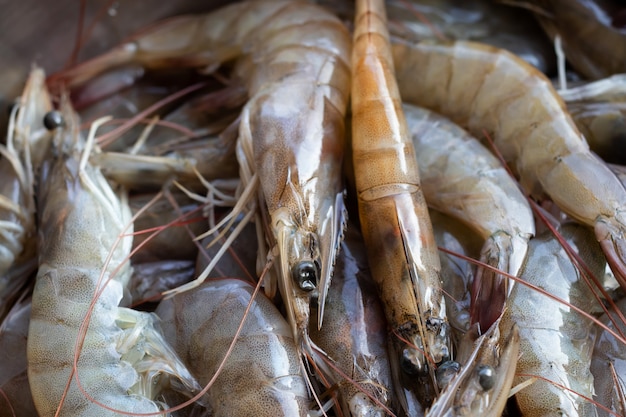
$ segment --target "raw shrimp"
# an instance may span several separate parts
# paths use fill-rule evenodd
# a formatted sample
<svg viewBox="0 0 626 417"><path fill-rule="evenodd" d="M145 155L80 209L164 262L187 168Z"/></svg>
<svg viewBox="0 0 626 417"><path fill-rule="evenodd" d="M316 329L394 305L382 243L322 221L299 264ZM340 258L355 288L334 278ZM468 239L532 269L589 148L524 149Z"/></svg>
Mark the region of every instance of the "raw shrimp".
<svg viewBox="0 0 626 417"><path fill-rule="evenodd" d="M339 368L343 375L337 374L331 365L327 372L330 383L337 384L342 398L342 408L345 415L356 417L368 417L385 416L397 403L395 398L387 349L387 327L383 309L370 274L362 238L354 223L347 230L328 295L324 325L320 330L313 319L310 328L311 339L326 352L333 365ZM315 363L324 363L320 360Z"/></svg>
<svg viewBox="0 0 626 417"><path fill-rule="evenodd" d="M520 348L520 338L517 326L512 323L504 323L498 318L487 332L475 339L471 330L461 342L460 352L457 359L461 364L462 368L443 389L440 395L427 413L427 417L444 416L465 416L498 417L502 415L514 377Z"/></svg>
<svg viewBox="0 0 626 417"><path fill-rule="evenodd" d="M594 323L566 305L522 284L518 284L510 295L502 322L519 325L521 345L515 380L516 385L535 375L542 377L516 394L516 398L523 415L562 416L596 416L596 406L581 396L590 398L594 395L593 378L590 369L595 333ZM521 274L522 279L588 312L597 312L602 310L595 297L557 238L549 231L531 240L528 259ZM568 243L579 255L595 276L602 276L606 265L599 246L589 230L580 225L569 223L560 227L560 232ZM544 378L558 385L547 382Z"/></svg>
<svg viewBox="0 0 626 417"><path fill-rule="evenodd" d="M594 376L595 399L600 404L619 415L624 415L626 411L623 395L626 391L626 352L624 345L607 332L601 331L596 340L591 361L591 371ZM618 318L616 312L611 310L609 314L613 316L613 320L609 320L607 316L603 317L602 322L615 331L615 322L618 326L621 333L626 332L626 324ZM622 299L615 304L622 313L626 310L626 299ZM608 412L598 407L598 415L602 417L609 416Z"/></svg>
<svg viewBox="0 0 626 417"><path fill-rule="evenodd" d="M274 305L262 294L257 293L231 353L207 394L212 416L255 416L308 416L310 402L304 377L301 373L300 358L290 327ZM156 312L161 317L164 334L201 383L206 384L212 379L227 352L248 305L254 295L254 287L240 279L210 279L203 286L162 301Z"/></svg>
<svg viewBox="0 0 626 417"><path fill-rule="evenodd" d="M233 73L246 87L250 99L242 112L239 134L242 149L248 149L245 161L239 160L240 165L255 165L251 170L258 175L269 217L268 222L278 249L280 265L279 284L294 333L305 334L308 328L309 302L312 297L318 297L320 319L323 315L324 303L345 219L341 170L344 142L344 120L349 92L350 66L345 60L350 54L350 35L336 17L318 6L303 1L249 1L230 5L208 15L181 16L155 25L110 52L55 77L54 81L76 85L107 69L123 64L138 63L151 68L181 66L202 68L208 73L225 61L239 58ZM184 289L201 283L202 275L198 281Z"/></svg>
<svg viewBox="0 0 626 417"><path fill-rule="evenodd" d="M394 337L396 352L402 355L403 366L411 372L430 375L434 385L433 366L428 364L427 360L437 363L450 357L450 332L441 285L440 271L441 267L425 200L421 190L418 167L413 146L402 110L400 97L395 80L383 1L362 0L357 3L352 61L352 151L360 219L372 274L381 294L389 326L398 337Z"/></svg>
<svg viewBox="0 0 626 417"><path fill-rule="evenodd" d="M618 73L626 72L626 25L623 8L618 2L603 0L507 0L505 3L531 9L548 35L553 39L557 36L561 38L566 57L575 69L587 78L594 79L603 78Z"/></svg>
<svg viewBox="0 0 626 417"><path fill-rule="evenodd" d="M52 109L51 101L44 83L45 77L44 71L34 66L31 72L22 95L12 109L7 137L6 145L0 145L0 262L0 322L11 307L11 303L16 297L17 293L36 268L36 239L34 186L36 173L51 142L51 135L44 126L44 115Z"/></svg>
<svg viewBox="0 0 626 417"><path fill-rule="evenodd" d="M147 313L117 307L130 275L128 259L132 243L132 222L124 191L114 191L97 168L89 164L88 157L91 142L83 143L79 135L77 118L65 96L61 104L62 126L56 129L53 147L54 155L49 155L42 168L38 201L40 205L39 232L39 269L32 300L32 311L27 344L28 374L33 399L40 416L88 416L121 415L132 412L159 413L162 407L152 400L167 374L179 379L188 390L197 389L197 384L154 327L154 317Z"/></svg>
<svg viewBox="0 0 626 417"><path fill-rule="evenodd" d="M619 74L604 79L558 91L566 103L569 112L588 142L591 150L598 154L602 159L609 163L626 164L626 74Z"/></svg>
<svg viewBox="0 0 626 417"><path fill-rule="evenodd" d="M15 303L0 325L0 417L18 417L35 416L36 412L30 391L27 373L26 345L31 309L31 300L28 294L33 288L29 286L27 290L23 292L23 297Z"/></svg>
<svg viewBox="0 0 626 417"><path fill-rule="evenodd" d="M414 45L397 40L393 50L398 81L404 100L440 112L462 126L467 126L474 135L482 137L485 130L490 133L498 150L518 175L522 188L531 195L538 197L545 193L566 213L578 221L593 227L609 263L622 287L626 287L626 190L615 176L597 156L590 152L588 145L565 110L565 106L548 79L531 66L508 52L484 45L468 42L458 42L441 44L426 42Z"/></svg>
<svg viewBox="0 0 626 417"><path fill-rule="evenodd" d="M535 233L535 224L532 211L526 198L521 192L517 183L509 174L497 158L476 139L448 119L424 109L405 104L403 108L416 151L424 195L429 206L462 221L479 234L485 241L481 254L481 261L516 277L526 257L528 241ZM512 287L512 281L487 269L479 268L473 282L471 308L472 322L480 322L482 329L489 329L503 311L506 299Z"/></svg>

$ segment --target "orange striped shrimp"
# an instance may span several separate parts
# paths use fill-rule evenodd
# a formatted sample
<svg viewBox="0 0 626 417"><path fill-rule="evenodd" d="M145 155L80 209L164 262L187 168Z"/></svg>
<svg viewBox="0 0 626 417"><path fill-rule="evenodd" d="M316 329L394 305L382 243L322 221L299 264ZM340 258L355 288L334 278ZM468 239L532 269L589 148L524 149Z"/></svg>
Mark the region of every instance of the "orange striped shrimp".
<svg viewBox="0 0 626 417"><path fill-rule="evenodd" d="M593 227L611 268L622 286L626 288L626 189L604 163L590 151L588 145L565 110L565 106L547 78L531 66L512 54L490 46L469 42L409 44L398 40L393 48L398 80L404 100L440 112L462 126L466 126L475 136L483 136L485 130L490 133L498 150L516 173L525 192L537 197L545 193L566 213L578 221Z"/></svg>
<svg viewBox="0 0 626 417"><path fill-rule="evenodd" d="M434 385L433 367L426 360L436 363L450 358L450 332L440 278L441 267L425 200L422 194L415 152L402 110L400 95L394 77L394 67L390 49L383 1L361 0L357 4L352 62L352 151L360 218L373 278L377 283L385 308L385 313L392 331L409 343L394 338L405 369L422 375L429 374Z"/></svg>
<svg viewBox="0 0 626 417"><path fill-rule="evenodd" d="M158 23L109 52L55 77L55 82L77 85L110 68L124 64L137 63L150 68L181 66L200 68L209 73L225 61L238 59L234 73L246 88L250 99L243 110L239 130L239 163L250 175L240 175L261 186L269 218L267 223L277 250L280 266L279 285L293 331L300 340L307 332L310 300L317 297L321 319L328 287L345 220L342 172L344 123L349 93L350 65L345 59L350 55L350 34L336 17L318 6L306 2L269 0L235 3L206 15L183 16ZM206 274L201 274L196 281L180 290L199 285Z"/></svg>
<svg viewBox="0 0 626 417"><path fill-rule="evenodd" d="M158 414L163 408L153 400L159 388L154 377L171 375L191 390L200 388L154 326L154 316L118 306L131 272L128 262L132 241L132 226L130 211L124 190L113 190L97 167L90 165L88 158L93 140L83 143L78 132L78 119L65 97L61 104L62 125L58 123L51 153L43 164L38 199L40 214L39 268L32 300L32 310L27 343L28 376L35 406L41 417L56 416L119 415L138 412Z"/></svg>

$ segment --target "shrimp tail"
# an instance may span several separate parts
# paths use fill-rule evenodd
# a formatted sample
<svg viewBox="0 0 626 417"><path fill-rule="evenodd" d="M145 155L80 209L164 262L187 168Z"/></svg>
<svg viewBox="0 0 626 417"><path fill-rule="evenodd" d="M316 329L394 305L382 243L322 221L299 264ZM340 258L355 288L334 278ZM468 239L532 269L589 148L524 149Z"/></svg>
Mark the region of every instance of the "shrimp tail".
<svg viewBox="0 0 626 417"><path fill-rule="evenodd" d="M182 362L157 328L157 316L153 314L147 314L127 308L119 308L117 313L116 322L124 332L117 345L117 350L121 355L121 359L131 363L140 376L138 391L147 398L156 398L161 387L159 381L163 374L170 376L169 382L173 388L182 393L191 397L202 389L197 381Z"/></svg>
<svg viewBox="0 0 626 417"><path fill-rule="evenodd" d="M471 323L479 323L481 329L489 329L502 313L504 309L506 300L512 288L512 284L508 278L489 269L479 267L471 288L471 296L470 309ZM509 271L509 259L513 250L511 236L504 232L498 232L488 238L481 251L481 262L502 271Z"/></svg>
<svg viewBox="0 0 626 417"><path fill-rule="evenodd" d="M325 304L333 273L336 260L347 224L347 210L344 203L344 193L338 193L335 198L335 202L331 208L329 208L327 217L323 221L320 236L321 258L321 274L318 289L319 293L318 298L318 330L321 328L323 319Z"/></svg>
<svg viewBox="0 0 626 417"><path fill-rule="evenodd" d="M618 224L617 220L612 220L601 215L596 222L594 228L596 237L606 257L607 261L617 280L622 288L626 289L626 236L624 236L624 225Z"/></svg>

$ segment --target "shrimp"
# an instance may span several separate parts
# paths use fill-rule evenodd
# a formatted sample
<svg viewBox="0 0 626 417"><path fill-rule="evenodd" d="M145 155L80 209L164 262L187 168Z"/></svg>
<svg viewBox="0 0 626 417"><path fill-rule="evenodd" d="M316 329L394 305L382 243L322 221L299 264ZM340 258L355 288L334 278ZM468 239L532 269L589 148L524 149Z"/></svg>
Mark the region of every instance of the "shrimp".
<svg viewBox="0 0 626 417"><path fill-rule="evenodd" d="M490 133L498 150L516 173L525 192L539 198L546 193L561 210L576 220L593 227L611 268L622 287L626 286L626 190L606 165L590 151L588 145L565 110L564 103L553 89L549 80L534 68L508 52L484 45L468 42L460 42L441 44L426 42L414 45L397 40L393 50L398 81L404 100L441 113L462 126L466 126L476 136L484 134L483 128Z"/></svg>
<svg viewBox="0 0 626 417"><path fill-rule="evenodd" d="M77 85L108 69L124 64L137 63L150 68L178 66L200 68L209 73L225 61L237 59L233 79L242 80L250 98L242 112L239 128L239 162L261 186L264 204L267 208L268 224L279 258L279 286L294 333L306 335L311 298L318 298L320 325L334 262L345 223L344 190L341 171L344 143L344 121L349 93L350 66L344 59L350 55L350 35L336 17L318 6L303 1L248 1L230 5L208 15L181 16L153 26L109 52L55 77L54 81ZM186 290L198 285L205 278L202 274L195 282L179 289Z"/></svg>
<svg viewBox="0 0 626 417"><path fill-rule="evenodd" d="M622 16L620 23L619 12L621 8L616 2L592 0L533 0L527 1L509 0L505 3L531 9L534 13L546 33L553 39L557 36L561 38L566 57L576 71L591 79L599 79L618 73L626 72L626 33Z"/></svg>
<svg viewBox="0 0 626 417"><path fill-rule="evenodd" d="M624 415L626 412L623 396L626 391L626 352L623 345L607 332L601 331L596 340L591 361L591 371L594 376L594 386L596 395L595 400L618 415ZM613 316L613 320L609 320L606 315L602 318L602 322L611 329L615 330L615 323L619 327L619 331L623 334L626 330L626 325L617 316L616 311L610 311L607 313ZM617 308L624 313L626 306L626 299L622 299L616 303ZM598 415L602 417L609 416L609 413L598 407Z"/></svg>
<svg viewBox="0 0 626 417"><path fill-rule="evenodd" d="M397 404L392 383L391 369L388 357L386 321L380 300L377 295L370 275L361 235L355 227L348 227L337 262L335 275L331 284L327 301L325 324L320 330L313 319L310 331L312 341L326 352L334 365L340 369L342 375L330 369L327 377L338 385L341 394L343 412L354 417L368 417L385 416L391 408Z"/></svg>
<svg viewBox="0 0 626 417"><path fill-rule="evenodd" d="M520 348L520 338L519 331L516 325L511 323L505 323L499 317L489 330L472 342L472 337L465 337L461 343L468 346L462 346L461 351L467 351L466 356L460 353L457 359L462 365L460 372L452 377L426 415L430 417L441 416L473 416L498 417L502 415L514 377Z"/></svg>
<svg viewBox="0 0 626 417"><path fill-rule="evenodd" d="M584 135L589 144L591 149L608 163L626 164L626 159L624 151L626 147L626 74L619 74L604 79L559 91L559 93L566 103L569 111L577 126Z"/></svg>
<svg viewBox="0 0 626 417"><path fill-rule="evenodd" d="M30 285L20 298L13 306L0 325L0 417L31 416L37 415L29 387L27 372L26 345L31 309L31 302L29 294L32 289Z"/></svg>
<svg viewBox="0 0 626 417"><path fill-rule="evenodd" d="M0 145L0 176L1 180L0 185L0 321L11 307L11 301L15 299L16 294L36 268L36 241L34 181L36 173L51 142L51 135L44 126L44 115L52 109L51 101L44 83L46 74L39 68L33 67L21 97L11 111L10 123L8 131L6 145Z"/></svg>
<svg viewBox="0 0 626 417"><path fill-rule="evenodd" d="M114 191L97 168L89 163L88 158L91 141L83 143L78 132L78 120L65 96L61 105L62 123L56 128L53 146L54 155L49 156L42 168L38 201L40 205L39 269L32 299L32 310L27 343L28 376L35 405L40 416L117 415L134 412L159 413L162 408L151 399L158 394L157 378L161 375L179 379L189 391L200 388L154 327L154 316L147 313L117 307L130 275L128 260L132 241L132 224L127 199L123 191Z"/></svg>
<svg viewBox="0 0 626 417"><path fill-rule="evenodd" d="M450 332L440 278L441 267L425 200L421 190L418 167L413 146L402 110L400 96L394 78L383 2L365 0L357 2L352 63L352 152L360 219L372 274L381 294L389 326L403 341L394 337L395 348L401 355L405 369L422 375L429 374L434 385L433 367L427 363L427 358L436 363L450 358Z"/></svg>
<svg viewBox="0 0 626 417"><path fill-rule="evenodd" d="M447 119L424 109L405 104L403 108L415 148L425 197L429 206L464 222L485 240L481 254L481 261L511 275L517 276L526 257L529 239L535 234L535 222L529 203L514 180L498 160L476 139ZM504 309L506 297L510 292L512 284L508 278L479 267L472 288L471 310L472 322L480 322L482 329L489 329Z"/></svg>
<svg viewBox="0 0 626 417"><path fill-rule="evenodd" d="M161 318L165 336L197 377L201 384L206 384L213 378L233 341L233 336L243 319L245 322L230 354L213 385L208 392L208 404L212 410L212 416L308 416L310 402L304 377L301 372L299 353L290 327L274 305L262 294L255 294L254 287L241 279L210 279L203 286L162 301L156 311ZM251 306L248 316L243 317L249 302Z"/></svg>
<svg viewBox="0 0 626 417"><path fill-rule="evenodd" d="M533 375L542 377L516 394L516 399L523 415L568 416L596 416L596 406L585 399L594 396L593 377L590 371L591 357L595 335L594 323L569 307L546 296L535 289L520 284L515 287L509 298L502 321L519 325L521 344L521 356L518 362L514 384L518 385ZM530 241L529 257L520 278L588 312L601 312L601 307L557 238L549 231ZM602 276L606 264L599 246L588 229L573 223L566 223L560 227L560 232L567 242L579 255L595 276ZM555 381L558 386L546 381Z"/></svg>

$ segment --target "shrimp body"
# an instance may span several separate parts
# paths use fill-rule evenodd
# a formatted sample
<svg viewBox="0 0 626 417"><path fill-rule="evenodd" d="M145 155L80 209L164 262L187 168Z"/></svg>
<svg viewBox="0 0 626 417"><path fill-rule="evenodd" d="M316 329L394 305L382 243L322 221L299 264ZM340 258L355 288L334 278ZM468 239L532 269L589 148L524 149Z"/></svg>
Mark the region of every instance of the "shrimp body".
<svg viewBox="0 0 626 417"><path fill-rule="evenodd" d="M515 323L519 326L521 343L521 355L517 365L517 375L513 384L519 384L531 376L537 375L562 386L557 386L543 379L536 381L516 394L516 398L523 415L564 416L595 416L597 407L580 396L593 397L593 376L590 371L591 357L595 335L594 323L567 306L550 298L533 288L518 283L509 297L503 319L506 323ZM588 312L600 311L600 307L589 288L557 239L550 231L530 241L529 257L521 274L522 279ZM589 231L579 225L571 223L561 226L560 232L569 244L581 257L595 276L601 276L606 265L598 245Z"/></svg>
<svg viewBox="0 0 626 417"><path fill-rule="evenodd" d="M548 79L531 66L508 52L489 46L468 42L460 42L441 44L425 42L415 45L398 42L394 46L396 72L404 100L440 112L462 126L466 126L475 136L482 136L485 130L490 133L499 151L516 173L524 190L531 195L540 196L545 193L567 214L577 220L594 228L611 267L622 286L626 284L626 190L603 162L589 150L588 145L565 110L565 106Z"/></svg>
<svg viewBox="0 0 626 417"><path fill-rule="evenodd" d="M383 1L357 1L352 62L352 150L360 219L372 274L381 293L389 326L410 344L397 342L396 347L413 370L423 374L428 372L427 357L436 363L448 357L450 336L443 295L441 290L440 263L426 204L421 189L415 152L402 110L400 97L395 80Z"/></svg>
<svg viewBox="0 0 626 417"><path fill-rule="evenodd" d="M344 143L344 122L349 94L350 67L348 61L351 45L349 33L338 18L318 6L302 1L269 0L234 3L207 15L182 16L154 25L108 53L57 76L51 81L77 85L110 68L134 63L153 68L177 66L195 67L210 72L226 61L237 59L233 75L245 86L250 99L243 110L239 127L238 160L243 170L258 177L269 219L265 220L280 262L278 281L294 333L304 336L308 327L309 305L311 297L318 297L320 319L323 315L324 303L345 220L341 171ZM201 278L184 290L201 283Z"/></svg>
<svg viewBox="0 0 626 417"><path fill-rule="evenodd" d="M36 412L29 386L27 371L26 346L31 309L31 301L29 296L15 303L0 325L0 373L0 417L31 416L36 415Z"/></svg>
<svg viewBox="0 0 626 417"><path fill-rule="evenodd" d="M591 371L594 376L595 400L618 415L624 415L626 408L623 395L626 390L626 352L622 343L616 340L614 336L605 331L601 331L596 339L591 362ZM614 318L610 321L607 315L603 316L602 322L612 329L622 333L626 332L626 327L615 311L610 310L609 314ZM626 299L622 298L615 306L623 313L626 307ZM603 417L611 415L598 406L598 415Z"/></svg>
<svg viewBox="0 0 626 417"><path fill-rule="evenodd" d="M498 160L477 140L449 120L424 109L406 104L403 107L412 136L426 200L430 206L462 221L476 231L485 241L481 254L481 261L517 277L526 256L529 238L535 234L535 223L530 205L518 186ZM474 283L471 307L473 322L480 321L482 329L488 329L502 313L506 299L512 286L509 279L479 267Z"/></svg>
<svg viewBox="0 0 626 417"><path fill-rule="evenodd" d="M277 309L263 294L257 294L233 350L212 387L208 390L208 400L213 416L308 416L309 399L305 380L301 373L299 353L289 326ZM179 294L172 298L162 301L156 312L161 318L165 336L170 340L181 357L194 372L201 384L207 384L214 375L226 353L254 292L254 288L244 281L237 279L213 279L195 290Z"/></svg>
<svg viewBox="0 0 626 417"><path fill-rule="evenodd" d="M387 327L383 309L370 274L361 235L356 228L348 227L337 262L336 269L328 296L324 326L319 330L313 320L310 331L312 340L323 349L344 375L348 375L353 381L349 381L330 370L329 377L331 381L337 381L342 398L345 414L354 417L381 417L387 415L383 406L389 409L395 402L387 344ZM372 399L376 399L381 404L376 404Z"/></svg>
<svg viewBox="0 0 626 417"><path fill-rule="evenodd" d="M66 127L57 128L54 146L55 157L50 157L43 165L38 199L41 209L39 255L40 263L32 301L32 309L27 348L28 374L34 402L40 416L87 416L124 415L130 412L158 412L161 407L151 399L157 394L153 378L163 372L178 376L188 387L198 388L193 379L155 329L153 315L117 307L131 272L128 261L132 243L132 232L130 211L124 193L114 191L98 169L89 164L78 131L78 122L68 102L64 100L61 107ZM106 409L86 397L77 384L77 377L84 391L97 401L119 412ZM84 321L90 323L81 337ZM71 366L78 354L76 372ZM151 365L162 368L155 373ZM144 368L140 375L135 366Z"/></svg>
<svg viewBox="0 0 626 417"><path fill-rule="evenodd" d="M43 126L44 115L53 108L45 83L45 75L42 69L33 68L22 95L12 110L6 145L0 145L0 214L0 320L7 313L11 303L17 292L36 267L35 211L34 180L36 173L51 142L51 134Z"/></svg>
<svg viewBox="0 0 626 417"><path fill-rule="evenodd" d="M577 126L584 135L589 144L590 148L604 160L609 163L626 164L626 159L623 150L626 145L626 74L618 74L607 78L558 91L566 103L569 111Z"/></svg>

